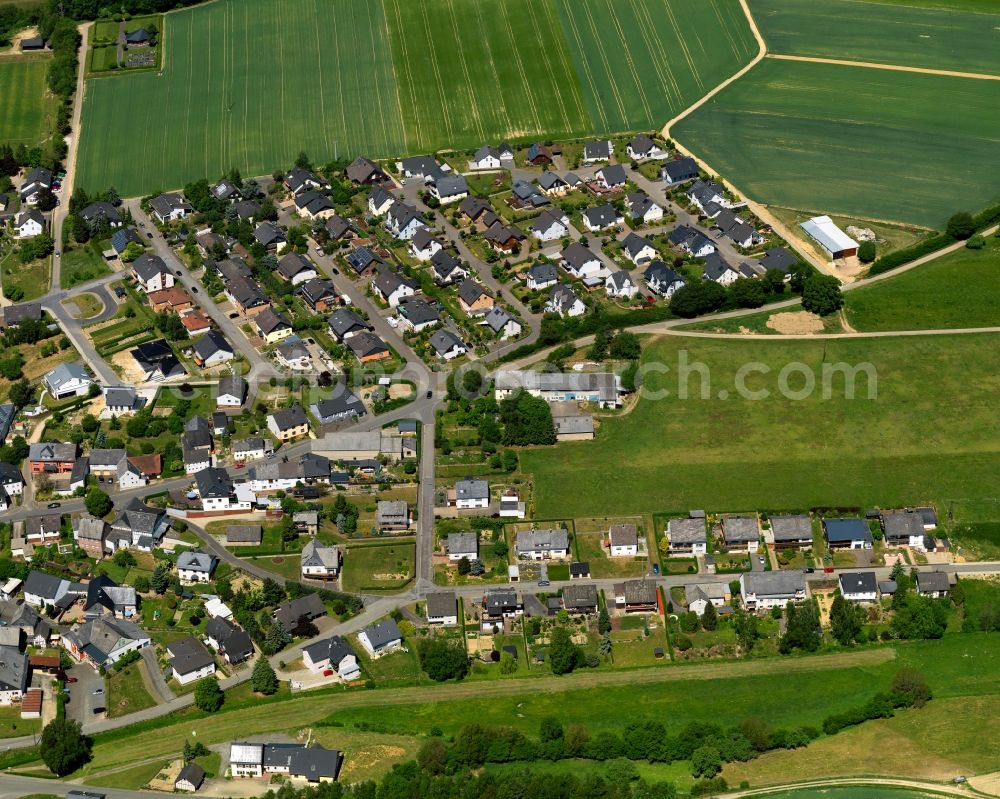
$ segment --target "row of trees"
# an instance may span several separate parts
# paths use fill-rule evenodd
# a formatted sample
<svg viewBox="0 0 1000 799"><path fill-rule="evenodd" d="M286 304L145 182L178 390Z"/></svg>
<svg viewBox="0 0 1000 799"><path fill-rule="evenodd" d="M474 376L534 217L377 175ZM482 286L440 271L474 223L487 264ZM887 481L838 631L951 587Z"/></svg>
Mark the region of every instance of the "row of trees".
<svg viewBox="0 0 1000 799"><path fill-rule="evenodd" d="M756 308L780 298L785 291L784 274L776 270L769 270L762 278L739 278L727 288L713 281L693 280L675 292L670 301L670 310L678 317L689 318L723 310L742 308ZM803 308L822 317L838 311L843 305L839 282L835 276L822 274L808 267L793 269L790 285L792 292L801 296Z"/></svg>

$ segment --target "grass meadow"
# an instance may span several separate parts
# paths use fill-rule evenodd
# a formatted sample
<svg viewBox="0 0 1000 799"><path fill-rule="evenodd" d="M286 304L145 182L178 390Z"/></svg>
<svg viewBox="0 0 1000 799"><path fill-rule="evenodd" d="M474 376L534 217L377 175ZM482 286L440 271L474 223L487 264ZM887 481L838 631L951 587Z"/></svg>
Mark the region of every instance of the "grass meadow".
<svg viewBox="0 0 1000 799"><path fill-rule="evenodd" d="M978 210L1000 196L1000 150L997 131L1000 120L1000 82L986 81L823 64L766 60L677 125L673 134L755 200L784 207L879 220L905 222L940 229L955 210Z"/></svg>
<svg viewBox="0 0 1000 799"><path fill-rule="evenodd" d="M279 6L267 0L219 1L165 15L165 61L161 72L94 78L88 82L77 181L92 192L113 184L124 196L144 194L237 167L245 174L263 174L288 166L302 149L319 162L362 154L383 157L448 148L474 148L486 142L559 138L655 128L747 62L756 50L737 0L584 0L510 0L501 4L478 0L341 0L332 17L314 0L285 0Z"/></svg>
<svg viewBox="0 0 1000 799"><path fill-rule="evenodd" d="M0 142L11 144L37 145L46 139L53 123L57 102L47 91L46 79L49 57L26 57L0 61Z"/></svg>
<svg viewBox="0 0 1000 799"><path fill-rule="evenodd" d="M883 63L906 66L996 74L1000 72L1000 5L980 2L955 4L935 3L936 7L869 0L814 0L808 3L788 3L781 0L750 0L750 8L772 53Z"/></svg>
<svg viewBox="0 0 1000 799"><path fill-rule="evenodd" d="M962 249L917 268L874 284L844 294L846 318L852 327L860 331L960 328L1000 326L1000 239L991 236L983 250Z"/></svg>
<svg viewBox="0 0 1000 799"><path fill-rule="evenodd" d="M647 346L643 362L659 362L672 370L665 375L650 374L646 386L671 392L665 400L641 400L629 414L603 419L595 440L521 451L521 470L534 476L537 514L544 518L613 512L619 514L704 508L717 511L805 509L816 506L881 506L995 497L1000 471L1000 438L993 423L994 396L1000 385L1000 336L974 335L816 341L685 339L667 336ZM877 398L869 401L865 376L859 376L855 400L844 399L844 376L833 378L831 399L822 399L822 367L839 363L873 365L877 374ZM800 402L780 396L779 372L788 363L801 363L815 377L817 390ZM683 349L689 362L705 363L710 374L709 399L701 399L701 380L696 372L688 383L690 399L677 400L679 358ZM747 378L747 389L771 391L769 399L754 401L736 396L736 370L748 363L757 363L770 372ZM798 374L789 380L790 388L801 389L804 379Z"/></svg>

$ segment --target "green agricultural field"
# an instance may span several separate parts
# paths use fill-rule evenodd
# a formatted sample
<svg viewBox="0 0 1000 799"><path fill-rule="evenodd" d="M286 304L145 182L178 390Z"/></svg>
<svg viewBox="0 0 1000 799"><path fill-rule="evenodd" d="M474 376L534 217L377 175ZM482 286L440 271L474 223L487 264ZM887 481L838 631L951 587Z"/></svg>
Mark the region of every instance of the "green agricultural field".
<svg viewBox="0 0 1000 799"><path fill-rule="evenodd" d="M756 49L737 0L585 0L508 0L502 4L478 0L340 0L333 16L313 0L285 0L280 6L266 0L221 0L164 16L165 53L162 72L91 79L87 89L77 180L92 191L113 184L124 196L146 193L239 167L244 174L263 174L289 165L302 150L318 162L360 154L382 157L452 148L474 148L487 141L545 139L656 128L748 61Z"/></svg>
<svg viewBox="0 0 1000 799"><path fill-rule="evenodd" d="M986 81L823 64L767 60L674 127L674 135L755 200L788 208L809 209L847 216L905 222L939 229L956 209L978 210L1000 195L1000 82Z"/></svg>
<svg viewBox="0 0 1000 799"><path fill-rule="evenodd" d="M47 91L46 79L49 57L28 57L0 61L0 142L36 146L46 139L54 118L57 102Z"/></svg>
<svg viewBox="0 0 1000 799"><path fill-rule="evenodd" d="M681 0L554 0L592 122L593 132L610 132L661 127L667 120L744 66L758 51L739 4L723 0L696 2Z"/></svg>
<svg viewBox="0 0 1000 799"><path fill-rule="evenodd" d="M882 2L878 0L813 0L807 3L789 3L782 0L750 0L750 8L772 53L872 62L967 72L1000 73L1000 4L978 2L963 9L946 3L937 3L940 7L917 7L912 3Z"/></svg>
<svg viewBox="0 0 1000 799"><path fill-rule="evenodd" d="M573 514L625 514L651 510L684 511L693 507L727 512L751 509L804 509L816 506L883 506L955 499L995 497L1000 471L1000 438L993 422L994 396L1000 385L1000 335L969 335L815 341L687 339L667 336L648 346L642 360L669 366L667 375L650 374L646 386L671 392L665 400L642 399L628 415L604 419L593 442L574 442L521 452L521 469L534 477L537 514L546 519ZM864 373L858 375L855 400L845 400L843 374L829 381L831 399L822 399L823 364L871 364L877 375L877 399L869 399ZM786 364L802 364L816 380L816 390L806 400L785 399L779 392L779 372ZM679 363L683 352L690 363L704 363L709 372L708 399L702 399L702 382L697 371L688 382L690 399L677 399ZM750 373L745 388L771 391L771 398L754 401L737 396L736 373L745 364L759 364L768 374ZM791 388L800 390L805 379L798 372L788 380Z"/></svg>
<svg viewBox="0 0 1000 799"><path fill-rule="evenodd" d="M963 249L894 277L844 294L846 315L851 326L858 331L961 328L1000 326L1000 239L992 237L987 240L987 247L981 250Z"/></svg>
<svg viewBox="0 0 1000 799"><path fill-rule="evenodd" d="M162 71L95 79L87 85L77 183L95 190L112 184L124 195L136 195L163 187L178 187L190 180L216 175L235 165L246 174L262 174L290 164L302 149L319 160L366 150L382 155L404 150L403 123L396 95L391 50L381 3L368 0L341 0L335 15L310 0L287 0L279 4L265 0L222 0L164 16L165 64Z"/></svg>

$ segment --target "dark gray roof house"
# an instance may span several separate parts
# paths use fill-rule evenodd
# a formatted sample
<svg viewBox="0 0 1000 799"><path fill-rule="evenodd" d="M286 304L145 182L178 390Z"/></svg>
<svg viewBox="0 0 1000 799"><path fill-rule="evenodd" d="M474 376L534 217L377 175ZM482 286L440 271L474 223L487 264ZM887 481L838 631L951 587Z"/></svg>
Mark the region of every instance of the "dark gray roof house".
<svg viewBox="0 0 1000 799"><path fill-rule="evenodd" d="M273 614L276 622L287 632L295 628L299 622L300 618L305 618L311 621L325 615L327 611L320 597L316 594L307 594L279 605Z"/></svg>

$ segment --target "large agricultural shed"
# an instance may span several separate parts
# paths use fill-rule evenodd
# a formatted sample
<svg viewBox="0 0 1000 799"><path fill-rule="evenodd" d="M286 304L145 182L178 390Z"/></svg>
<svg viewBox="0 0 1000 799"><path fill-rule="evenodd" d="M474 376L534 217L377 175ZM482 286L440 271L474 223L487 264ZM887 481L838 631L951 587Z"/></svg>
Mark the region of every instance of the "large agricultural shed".
<svg viewBox="0 0 1000 799"><path fill-rule="evenodd" d="M859 245L835 224L829 216L818 216L804 222L800 225L804 231L820 245L833 260L856 256Z"/></svg>

